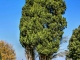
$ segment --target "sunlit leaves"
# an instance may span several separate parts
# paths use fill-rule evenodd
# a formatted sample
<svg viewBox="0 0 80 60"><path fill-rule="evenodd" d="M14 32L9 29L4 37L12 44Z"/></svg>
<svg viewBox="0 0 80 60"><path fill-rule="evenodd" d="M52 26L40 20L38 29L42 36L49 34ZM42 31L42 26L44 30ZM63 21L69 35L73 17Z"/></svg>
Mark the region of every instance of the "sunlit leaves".
<svg viewBox="0 0 80 60"><path fill-rule="evenodd" d="M0 43L0 51L2 59L3 60L7 60L5 59L10 60L16 60L16 56L15 52L12 47L12 45L5 42L1 40Z"/></svg>

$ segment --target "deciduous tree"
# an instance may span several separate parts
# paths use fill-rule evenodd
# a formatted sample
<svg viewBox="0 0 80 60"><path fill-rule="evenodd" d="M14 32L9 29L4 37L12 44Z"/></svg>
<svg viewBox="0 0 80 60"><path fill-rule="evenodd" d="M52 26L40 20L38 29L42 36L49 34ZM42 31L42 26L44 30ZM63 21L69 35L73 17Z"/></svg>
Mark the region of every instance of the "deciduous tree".
<svg viewBox="0 0 80 60"><path fill-rule="evenodd" d="M16 55L14 49L13 50L12 45L2 40L0 42L0 51L2 60L16 60Z"/></svg>

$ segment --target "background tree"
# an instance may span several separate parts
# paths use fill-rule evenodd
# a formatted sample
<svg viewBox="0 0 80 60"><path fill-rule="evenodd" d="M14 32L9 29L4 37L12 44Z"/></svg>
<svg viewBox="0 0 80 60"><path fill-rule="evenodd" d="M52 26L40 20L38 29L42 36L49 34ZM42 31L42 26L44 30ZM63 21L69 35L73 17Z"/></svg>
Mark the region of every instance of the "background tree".
<svg viewBox="0 0 80 60"><path fill-rule="evenodd" d="M67 55L68 54L68 50L61 49L60 52L55 53L55 55L53 55L53 58L58 56L62 57ZM64 43L68 43L69 39L68 36L62 37L62 40L60 41L60 45L63 44ZM62 46L60 46L60 47L61 47Z"/></svg>
<svg viewBox="0 0 80 60"><path fill-rule="evenodd" d="M8 43L1 40L0 43L0 48L1 56L2 60L16 60L16 55L10 43L9 45Z"/></svg>
<svg viewBox="0 0 80 60"><path fill-rule="evenodd" d="M68 58L72 58L72 60L80 60L80 24L79 27L74 30L73 31L72 35L70 39L68 48L69 50L69 54L67 56Z"/></svg>
<svg viewBox="0 0 80 60"><path fill-rule="evenodd" d="M50 56L54 54L53 53L57 52L57 51L59 47L60 41L62 38L63 32L64 34L63 30L67 27L67 24L66 19L61 15L65 13L66 7L65 2L63 0L57 1L59 0L26 0L25 4L22 9L22 16L20 20L20 26L19 24L20 34L20 42L21 44L25 49L28 60L34 60L34 51L35 47L40 56L40 60L44 60L49 58L46 57L52 57Z"/></svg>

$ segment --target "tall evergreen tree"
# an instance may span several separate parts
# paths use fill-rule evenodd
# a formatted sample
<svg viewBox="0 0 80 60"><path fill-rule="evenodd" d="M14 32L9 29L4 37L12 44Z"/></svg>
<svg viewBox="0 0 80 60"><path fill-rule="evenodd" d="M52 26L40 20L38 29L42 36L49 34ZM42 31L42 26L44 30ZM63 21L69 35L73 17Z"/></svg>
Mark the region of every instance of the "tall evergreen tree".
<svg viewBox="0 0 80 60"><path fill-rule="evenodd" d="M72 60L80 60L80 26L74 30L73 31L72 35L70 39L68 49L69 47L69 54L67 56L68 58L72 58Z"/></svg>
<svg viewBox="0 0 80 60"><path fill-rule="evenodd" d="M40 60L50 60L50 58L53 54L53 53L57 52L57 51L59 47L60 41L62 38L63 32L64 34L63 30L67 27L67 23L65 18L62 16L65 12L66 8L65 2L62 0L26 0L26 2L22 9L22 16L20 20L20 26L19 24L20 34L20 41L21 45L25 48L28 60L34 60L34 51L35 47L40 56Z"/></svg>
<svg viewBox="0 0 80 60"><path fill-rule="evenodd" d="M20 42L25 49L27 59L30 60L34 60L34 50L36 46L38 43L38 37L37 32L42 29L43 29L43 25L40 23L43 23L42 19L43 21L43 19L38 17L39 14L43 11L44 11L44 8L39 5L38 4L33 1L35 0L26 0L26 2L22 9L22 16L20 20L20 26L19 24L20 34ZM45 10L45 12L46 12L46 11Z"/></svg>
<svg viewBox="0 0 80 60"><path fill-rule="evenodd" d="M46 21L44 22L44 26L43 30L41 30L38 32L39 40L40 41L38 45L37 46L36 50L37 50L40 56L40 60L50 60L52 59L48 59L53 55L53 53L57 52L57 51L59 47L60 41L62 38L63 32L64 34L63 30L67 27L67 23L65 18L62 16L65 12L66 8L65 2L62 0L37 0L39 1L35 0L35 2L41 5L41 7L44 7L47 11L48 12L44 12L44 14L41 12L43 14L41 14L38 16L45 19L42 21Z"/></svg>

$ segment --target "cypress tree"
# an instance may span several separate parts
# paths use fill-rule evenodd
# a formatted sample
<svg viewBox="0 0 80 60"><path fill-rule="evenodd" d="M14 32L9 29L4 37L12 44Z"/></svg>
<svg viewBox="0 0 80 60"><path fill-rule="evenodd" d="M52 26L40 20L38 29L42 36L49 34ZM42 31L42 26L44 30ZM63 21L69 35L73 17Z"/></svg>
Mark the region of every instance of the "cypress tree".
<svg viewBox="0 0 80 60"><path fill-rule="evenodd" d="M25 4L22 9L22 16L20 20L20 26L19 24L20 34L20 42L21 44L25 49L28 60L34 60L34 49L36 49L39 54L40 58L39 56L40 60L51 60L51 58L53 54L53 53L57 52L57 51L59 47L60 41L62 38L63 32L64 34L63 30L67 27L67 23L65 18L62 16L65 12L66 8L65 2L62 0L26 0Z"/></svg>
<svg viewBox="0 0 80 60"><path fill-rule="evenodd" d="M35 0L26 0L25 4L22 9L22 16L20 20L20 26L19 24L20 34L20 41L21 45L25 48L26 56L28 60L34 60L35 59L34 56L34 50L39 41L38 40L38 36L37 32L43 29L43 25L41 25L45 23L43 21L44 19L39 17L40 13L44 11L45 8L42 7L38 4L33 1ZM46 10L45 11L46 13Z"/></svg>
<svg viewBox="0 0 80 60"><path fill-rule="evenodd" d="M38 16L44 19L43 22L44 20L44 27L42 31L41 29L38 33L39 39L39 44L38 44L36 49L38 52L40 56L40 60L52 60L50 59L53 54L57 52L59 47L60 41L62 38L63 32L64 34L63 30L67 27L67 23L65 18L62 16L65 12L66 8L65 1L61 0L37 0L39 1L35 0L35 2L41 5L41 7L44 7L47 11L48 12L44 12L44 14L41 12L43 14L41 14Z"/></svg>
<svg viewBox="0 0 80 60"><path fill-rule="evenodd" d="M70 39L68 48L69 50L69 54L67 56L68 58L72 58L72 60L79 60L80 58L80 24L79 27L73 30L73 31L72 35Z"/></svg>

